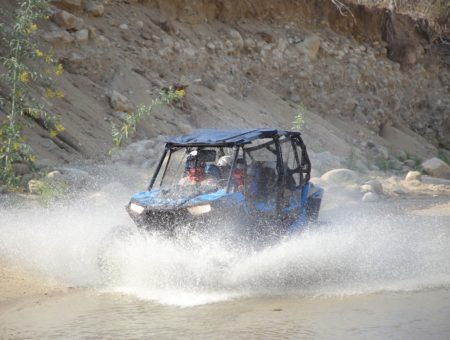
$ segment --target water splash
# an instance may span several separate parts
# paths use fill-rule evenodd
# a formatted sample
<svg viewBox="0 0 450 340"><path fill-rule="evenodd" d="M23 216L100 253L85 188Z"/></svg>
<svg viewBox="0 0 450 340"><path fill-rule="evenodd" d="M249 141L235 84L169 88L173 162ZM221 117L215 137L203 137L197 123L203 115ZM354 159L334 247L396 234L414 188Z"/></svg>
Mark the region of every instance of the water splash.
<svg viewBox="0 0 450 340"><path fill-rule="evenodd" d="M450 246L450 224L442 219L409 216L398 213L386 214L387 205L377 210L351 208L352 214L342 210L325 212L323 216L331 222L318 227L312 227L299 235L285 238L263 248L258 248L251 244L236 243L225 234L189 234L170 239L154 234L145 234L137 232L123 209L123 198L112 195L80 200L70 204L59 204L47 209L37 209L1 211L0 234L0 256L9 258L18 264L43 276L73 285L92 287L101 291L124 293L166 304L189 306L226 300L238 297L270 295L330 296L371 293L381 291L405 291L450 285L450 263L448 250ZM116 225L122 225L120 234L114 231Z"/></svg>

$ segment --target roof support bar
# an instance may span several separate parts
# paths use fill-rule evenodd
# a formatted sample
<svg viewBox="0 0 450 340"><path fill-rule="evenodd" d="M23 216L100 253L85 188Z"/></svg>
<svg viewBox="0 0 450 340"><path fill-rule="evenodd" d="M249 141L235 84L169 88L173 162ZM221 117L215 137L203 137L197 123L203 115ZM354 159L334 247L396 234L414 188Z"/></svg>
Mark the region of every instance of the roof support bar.
<svg viewBox="0 0 450 340"><path fill-rule="evenodd" d="M151 179L150 183L148 187L148 191L150 191L152 188L156 180L158 174L165 158L167 153L169 150L169 148L167 146L164 150L164 151L158 162L157 168L156 168L154 173Z"/></svg>

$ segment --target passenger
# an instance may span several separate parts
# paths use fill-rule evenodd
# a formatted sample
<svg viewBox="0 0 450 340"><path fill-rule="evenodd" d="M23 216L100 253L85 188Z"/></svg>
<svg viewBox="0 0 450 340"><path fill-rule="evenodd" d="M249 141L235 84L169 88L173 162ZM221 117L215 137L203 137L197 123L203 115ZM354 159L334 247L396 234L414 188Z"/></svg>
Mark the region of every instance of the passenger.
<svg viewBox="0 0 450 340"><path fill-rule="evenodd" d="M237 161L236 166L234 170L232 178L234 189L236 191L238 191L243 192L245 187L246 175L246 169L244 159L240 158Z"/></svg>
<svg viewBox="0 0 450 340"><path fill-rule="evenodd" d="M243 158L238 158L236 162L236 166L232 175L232 188L236 191L244 191L246 175L246 168L245 163ZM228 176L229 176L232 165L232 160L231 156L223 156L217 161L217 165L220 170L221 174L221 178L228 180Z"/></svg>
<svg viewBox="0 0 450 340"><path fill-rule="evenodd" d="M275 171L271 168L266 166L261 162L254 162L249 169L249 177L248 192L249 196L255 199L261 199L266 200L274 193L273 188L276 178Z"/></svg>
<svg viewBox="0 0 450 340"><path fill-rule="evenodd" d="M221 179L221 172L218 166L214 164L207 164L205 167L205 173L208 178L211 178L218 181Z"/></svg>
<svg viewBox="0 0 450 340"><path fill-rule="evenodd" d="M221 175L220 179L228 179L230 168L231 170L232 161L231 156L222 156L217 162L217 167L219 168Z"/></svg>
<svg viewBox="0 0 450 340"><path fill-rule="evenodd" d="M199 151L196 150L191 152L188 156L186 160L185 167L185 176L179 182L180 185L217 185L217 180L207 175L205 170L206 166L206 162L199 157Z"/></svg>

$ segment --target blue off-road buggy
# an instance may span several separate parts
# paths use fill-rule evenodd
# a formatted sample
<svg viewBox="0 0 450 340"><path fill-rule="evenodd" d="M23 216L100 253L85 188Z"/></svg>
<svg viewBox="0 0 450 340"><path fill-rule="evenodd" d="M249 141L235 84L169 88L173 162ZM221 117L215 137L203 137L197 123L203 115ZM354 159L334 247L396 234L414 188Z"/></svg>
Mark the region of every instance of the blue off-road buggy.
<svg viewBox="0 0 450 340"><path fill-rule="evenodd" d="M148 190L134 195L127 206L127 211L138 227L150 230L158 230L172 234L180 228L191 228L201 230L220 224L224 226L236 226L259 233L270 232L288 233L300 230L309 222L313 222L317 220L324 190L309 182L311 169L311 164L300 133L266 128L260 129L232 129L228 130L210 129L198 130L189 135L175 136L168 140L149 185Z"/></svg>

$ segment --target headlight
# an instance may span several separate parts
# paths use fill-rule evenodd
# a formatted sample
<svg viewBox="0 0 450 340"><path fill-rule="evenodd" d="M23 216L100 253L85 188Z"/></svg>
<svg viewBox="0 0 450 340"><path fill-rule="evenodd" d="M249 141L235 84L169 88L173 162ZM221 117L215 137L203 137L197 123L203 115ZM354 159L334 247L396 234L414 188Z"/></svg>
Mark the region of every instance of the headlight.
<svg viewBox="0 0 450 340"><path fill-rule="evenodd" d="M137 204L133 203L132 202L129 206L129 209L134 212L138 214L141 214L145 209L145 208Z"/></svg>
<svg viewBox="0 0 450 340"><path fill-rule="evenodd" d="M190 214L194 216L202 215L211 211L211 205L209 204L205 205L202 205L190 207L187 208Z"/></svg>

